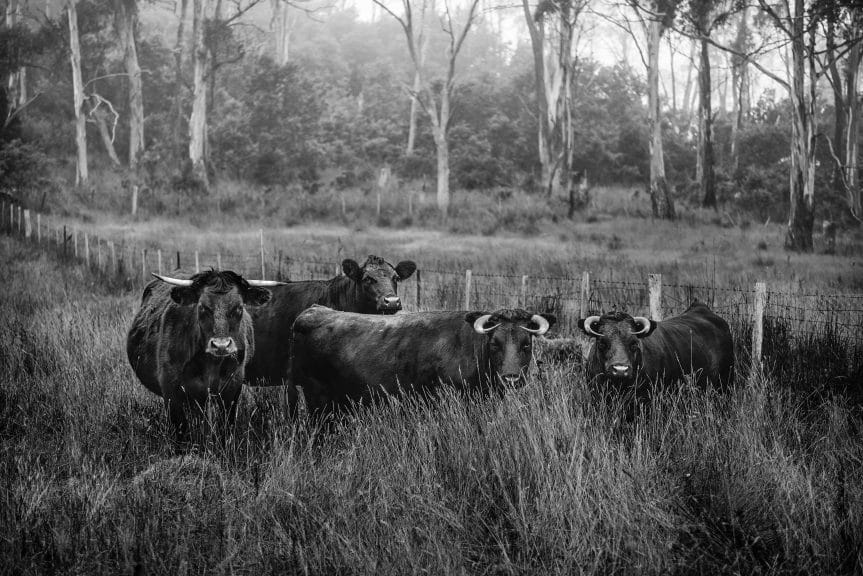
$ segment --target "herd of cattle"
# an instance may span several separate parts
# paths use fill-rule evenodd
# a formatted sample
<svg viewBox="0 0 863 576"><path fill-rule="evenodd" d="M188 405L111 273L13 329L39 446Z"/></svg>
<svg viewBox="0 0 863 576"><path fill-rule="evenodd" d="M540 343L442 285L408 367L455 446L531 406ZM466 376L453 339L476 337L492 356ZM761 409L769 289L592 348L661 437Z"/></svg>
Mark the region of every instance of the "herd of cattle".
<svg viewBox="0 0 863 576"><path fill-rule="evenodd" d="M180 439L187 437L193 422L201 419L210 400L223 405L228 423L233 423L243 383L254 386L286 384L291 415L296 415L298 388L302 390L310 415L324 415L353 402L363 402L378 394L393 394L403 390L430 391L443 384L471 390L500 391L523 382L533 356L533 338L547 334L556 317L512 308L493 311L433 311L402 313L396 285L416 271L415 262L403 261L394 266L379 257L369 256L363 265L347 258L342 264L343 275L324 281L281 282L246 279L232 271L209 270L184 279L159 276L147 285L127 338L127 356L136 374L146 388L164 398L172 427ZM697 301L681 315L661 322L616 312L579 320L579 327L594 341L584 364L587 380L623 393L648 394L651 386L692 375L700 383L729 384L733 374L733 343L728 323Z"/></svg>

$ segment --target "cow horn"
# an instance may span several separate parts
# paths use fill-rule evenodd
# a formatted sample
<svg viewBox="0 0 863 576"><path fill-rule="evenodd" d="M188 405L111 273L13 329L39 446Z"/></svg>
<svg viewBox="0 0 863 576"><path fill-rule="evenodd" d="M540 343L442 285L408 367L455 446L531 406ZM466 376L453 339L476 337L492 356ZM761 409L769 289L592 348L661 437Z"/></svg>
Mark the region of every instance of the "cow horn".
<svg viewBox="0 0 863 576"><path fill-rule="evenodd" d="M536 329L532 329L525 327L520 327L524 330L532 334L537 335L543 335L549 330L550 326L549 322L545 318L538 314L534 314L531 319L531 322L537 325L539 327Z"/></svg>
<svg viewBox="0 0 863 576"><path fill-rule="evenodd" d="M155 277L160 280L166 283L177 286L188 287L193 285L193 281L189 279L179 279L160 275L155 273L150 273Z"/></svg>
<svg viewBox="0 0 863 576"><path fill-rule="evenodd" d="M603 335L596 331L592 327L593 324L600 321L600 316L595 315L587 318L583 321L583 329L589 334L593 336L600 337Z"/></svg>
<svg viewBox="0 0 863 576"><path fill-rule="evenodd" d="M634 317L633 320L636 326L642 326L641 329L633 333L633 335L638 336L642 336L646 335L650 332L651 328L651 320L645 317Z"/></svg>
<svg viewBox="0 0 863 576"><path fill-rule="evenodd" d="M260 287L264 288L286 285L288 284L285 282L269 280L247 280L249 285L255 287Z"/></svg>
<svg viewBox="0 0 863 576"><path fill-rule="evenodd" d="M491 319L492 314L486 314L481 316L476 319L473 325L474 330L480 334L486 334L490 332L496 328L500 324L496 324L489 328L485 327L486 322Z"/></svg>

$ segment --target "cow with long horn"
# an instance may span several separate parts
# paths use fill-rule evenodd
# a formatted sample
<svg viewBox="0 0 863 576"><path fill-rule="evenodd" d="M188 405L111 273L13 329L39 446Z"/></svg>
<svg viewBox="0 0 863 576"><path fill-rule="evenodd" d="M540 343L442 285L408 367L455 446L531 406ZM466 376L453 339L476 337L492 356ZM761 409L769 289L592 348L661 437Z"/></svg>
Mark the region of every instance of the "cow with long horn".
<svg viewBox="0 0 863 576"><path fill-rule="evenodd" d="M636 399L643 400L649 396L652 387L676 381L691 375L700 386L709 383L721 386L730 384L733 375L734 359L733 339L727 322L713 312L703 303L696 301L681 315L659 322L640 316L634 317L621 312L591 316L579 321L579 326L585 334L594 340L586 361L586 374L590 382L610 385L613 391L633 394Z"/></svg>
<svg viewBox="0 0 863 576"><path fill-rule="evenodd" d="M209 270L185 279L152 274L157 278L145 287L140 307L133 321L127 337L127 355L134 372L148 390L164 398L170 421L179 440L187 440L190 429L189 420L200 421L211 398L226 410L226 419L229 425L233 423L246 365L254 353L254 337L251 318L246 308L265 305L271 297L269 288L282 284L274 281L247 280L235 272Z"/></svg>
<svg viewBox="0 0 863 576"><path fill-rule="evenodd" d="M366 401L377 393L395 394L400 390L431 390L443 383L461 388L503 391L506 387L523 384L532 356L532 339L547 332L556 321L553 315L505 309L494 312L420 312L390 316L373 316L342 312L319 306L315 306L301 313L294 324L292 375L294 384L302 388L309 411L314 414L328 412L356 401Z"/></svg>

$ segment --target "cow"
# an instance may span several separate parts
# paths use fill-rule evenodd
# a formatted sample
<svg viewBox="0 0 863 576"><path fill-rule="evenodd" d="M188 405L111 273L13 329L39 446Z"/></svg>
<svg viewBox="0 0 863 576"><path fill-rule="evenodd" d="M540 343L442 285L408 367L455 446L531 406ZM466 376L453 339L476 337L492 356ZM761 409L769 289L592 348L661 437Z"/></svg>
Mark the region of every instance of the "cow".
<svg viewBox="0 0 863 576"><path fill-rule="evenodd" d="M556 321L552 314L537 314L518 309L502 309L495 312L440 311L407 313L394 316L372 316L336 311L327 307L315 306L299 315L294 325L292 381L303 390L310 415L326 415L353 402L365 402L378 393L394 394L400 390L431 391L444 382L462 389L496 391L523 383L532 355L532 339L547 332Z"/></svg>
<svg viewBox="0 0 863 576"><path fill-rule="evenodd" d="M628 394L641 401L649 397L651 388L674 382L690 374L701 387L708 382L719 386L730 385L733 376L734 356L732 336L727 322L713 312L703 303L696 301L684 312L678 316L659 322L643 317L633 317L620 311L598 316L591 316L578 322L585 334L594 339L585 363L586 373L589 382L607 385L609 391Z"/></svg>
<svg viewBox="0 0 863 576"><path fill-rule="evenodd" d="M270 287L280 286L280 282L245 279L235 272L210 270L193 275L187 280L153 274L156 278L145 287L140 308L134 318L127 337L127 356L136 375L147 389L164 398L169 419L177 439L186 440L189 433L189 416L198 421L204 413L210 396L214 396L226 411L229 425L233 423L247 363L254 354L254 337L251 318L246 307L261 307L271 299Z"/></svg>
<svg viewBox="0 0 863 576"><path fill-rule="evenodd" d="M402 305L397 293L397 283L410 277L416 269L416 263L407 259L394 266L377 256L369 255L362 266L352 259L345 259L342 263L343 276L337 276L327 281L297 281L272 289L272 300L267 307L251 310L258 350L246 369L247 382L252 385L281 385L290 378L291 327L300 313L315 304L339 310L367 314L393 314L401 309ZM287 393L290 413L295 415L297 403L297 392L294 386L288 386Z"/></svg>

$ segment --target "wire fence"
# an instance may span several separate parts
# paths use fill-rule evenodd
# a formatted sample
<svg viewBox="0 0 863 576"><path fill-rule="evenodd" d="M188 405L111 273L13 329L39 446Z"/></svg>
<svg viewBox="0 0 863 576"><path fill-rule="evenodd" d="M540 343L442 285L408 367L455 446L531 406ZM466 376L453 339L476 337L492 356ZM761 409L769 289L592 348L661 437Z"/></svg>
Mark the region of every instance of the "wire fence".
<svg viewBox="0 0 863 576"><path fill-rule="evenodd" d="M752 334L754 327L760 323L775 331L779 326L785 339L802 342L827 335L853 348L850 356L863 356L863 294L827 292L803 293L763 289L763 300L759 305L756 285L720 286L681 284L665 281L658 275L649 275L654 279L606 280L591 278L588 270L577 276L508 275L474 271L419 267L412 277L400 283L399 293L406 311L435 310L520 308L555 314L558 320L556 331L561 338L579 336L578 319L614 310L660 319L680 314L696 299L704 302L729 322L740 349L749 355L756 345L760 357L763 333ZM340 262L295 259L288 249L267 243L261 230L258 251L222 252L164 249L154 242L140 243L108 240L53 218L38 214L33 215L18 204L4 200L0 206L0 229L40 244L67 258L77 260L94 272L129 287L142 286L152 279L151 273L194 272L211 268L233 270L249 278L262 278L288 281L329 279L341 273Z"/></svg>

